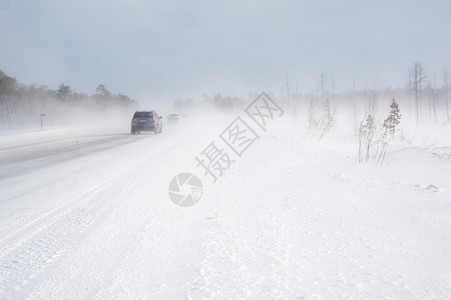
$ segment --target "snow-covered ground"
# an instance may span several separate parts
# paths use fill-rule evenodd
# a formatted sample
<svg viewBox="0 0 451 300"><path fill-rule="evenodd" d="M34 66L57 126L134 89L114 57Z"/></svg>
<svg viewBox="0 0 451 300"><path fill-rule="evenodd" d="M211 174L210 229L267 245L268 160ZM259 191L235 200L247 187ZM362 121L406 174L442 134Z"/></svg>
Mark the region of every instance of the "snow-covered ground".
<svg viewBox="0 0 451 300"><path fill-rule="evenodd" d="M338 298L393 299L448 299L451 295L451 146L445 129L437 146L415 144L413 132L408 142L395 142L390 145L384 165L357 164L357 138L335 130L320 141L309 138L306 132L281 123L262 135L215 183L198 168L194 159L235 117L220 120L216 118L202 122L202 126L166 126L163 134L129 135L128 124L118 128L54 130L0 137L0 298L82 299L103 298L177 298L334 299ZM175 175L183 171L196 172L204 185L204 193L199 203L189 208L181 208L169 200L168 184Z"/></svg>

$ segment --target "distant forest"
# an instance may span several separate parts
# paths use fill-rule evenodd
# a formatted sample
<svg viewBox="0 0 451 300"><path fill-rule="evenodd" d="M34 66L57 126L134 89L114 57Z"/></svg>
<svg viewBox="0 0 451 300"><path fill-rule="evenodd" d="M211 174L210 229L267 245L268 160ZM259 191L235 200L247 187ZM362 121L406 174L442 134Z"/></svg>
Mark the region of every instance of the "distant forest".
<svg viewBox="0 0 451 300"><path fill-rule="evenodd" d="M266 91L274 100L278 101L286 113L285 117L292 121L309 122L311 117L321 118L329 106L335 112L348 114L348 121L357 131L361 122L370 114L374 117L386 114L384 108L389 107L394 96L399 104L405 117L409 119L418 126L425 124L451 124L450 91L448 72L446 66L438 73L428 70L419 62L415 62L405 72L405 86L392 88L374 88L368 87L357 89L354 84L345 90L340 86L341 92L337 92L338 88L335 78L331 75L323 73L319 74L316 86L312 87L310 92L305 93L298 91L297 83L286 78L279 91ZM222 112L239 111L259 95L260 91L248 93L246 96L236 97L217 94L213 96L205 95L198 99L177 100L173 102L173 107L176 111L185 112L200 110L211 108Z"/></svg>
<svg viewBox="0 0 451 300"><path fill-rule="evenodd" d="M135 110L138 106L138 102L126 95L120 94L115 95L106 88L103 84L99 84L96 89L96 93L92 95L76 92L68 85L61 83L56 90L45 86L27 85L19 83L14 77L9 76L0 70L0 133L6 133L12 131L32 129L40 127L41 115L45 115L45 123L47 126L58 127L72 124L71 119L81 120L80 115L86 114L90 117L95 116L100 117L110 111L125 110Z"/></svg>

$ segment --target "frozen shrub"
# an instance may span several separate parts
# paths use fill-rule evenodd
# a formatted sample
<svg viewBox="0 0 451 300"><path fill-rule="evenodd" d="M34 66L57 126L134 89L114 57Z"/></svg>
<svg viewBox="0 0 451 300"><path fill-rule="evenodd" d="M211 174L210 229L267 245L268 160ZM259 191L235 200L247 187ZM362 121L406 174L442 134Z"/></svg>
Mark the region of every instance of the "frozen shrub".
<svg viewBox="0 0 451 300"><path fill-rule="evenodd" d="M318 125L318 121L315 116L315 111L313 103L313 100L310 100L308 108L308 129L310 130L314 130L316 129Z"/></svg>
<svg viewBox="0 0 451 300"><path fill-rule="evenodd" d="M390 104L391 109L388 117L384 121L382 127L383 131L381 137L379 141L380 146L380 150L378 154L377 164L381 166L385 158L386 151L391 140L394 139L394 136L397 130L397 127L400 122L402 115L400 114L400 110L398 105L394 97L393 98L391 105Z"/></svg>
<svg viewBox="0 0 451 300"><path fill-rule="evenodd" d="M363 163L363 153L365 150L365 162L368 162L370 158L370 152L373 153L372 157L376 160L378 165L382 165L385 158L386 151L390 142L394 137L397 130L397 127L401 119L400 109L394 97L390 106L391 109L387 118L385 119L381 128L380 134L376 143L373 142L374 138L378 135L377 130L377 126L375 125L375 121L371 113L367 115L365 119L360 122L359 133L359 139L358 162Z"/></svg>
<svg viewBox="0 0 451 300"><path fill-rule="evenodd" d="M376 129L373 116L370 114L368 114L365 120L360 123L359 132L359 150L358 159L360 164L363 160L363 153L364 149L363 149L365 146L365 162L367 162L368 161L370 157L370 153L373 141L374 138L376 133Z"/></svg>
<svg viewBox="0 0 451 300"><path fill-rule="evenodd" d="M330 102L328 98L326 98L326 99L323 103L323 114L319 124L320 128L320 135L319 139L321 140L330 129L334 126L336 121L335 118L336 108L332 109L331 106Z"/></svg>

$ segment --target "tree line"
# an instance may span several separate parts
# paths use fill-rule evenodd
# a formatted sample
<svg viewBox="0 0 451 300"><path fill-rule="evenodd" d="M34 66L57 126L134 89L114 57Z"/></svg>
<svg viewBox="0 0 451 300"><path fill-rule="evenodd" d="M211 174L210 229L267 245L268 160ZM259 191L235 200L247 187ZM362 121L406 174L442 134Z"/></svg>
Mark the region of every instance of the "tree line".
<svg viewBox="0 0 451 300"><path fill-rule="evenodd" d="M37 128L40 127L41 115L45 115L45 121L48 126L63 126L68 124L74 118L74 114L87 112L91 115L101 116L109 110L120 109L135 110L138 106L138 102L126 95L122 94L113 94L102 84L97 85L96 94L90 95L72 90L70 86L62 82L55 90L46 86L27 85L19 83L15 78L7 75L0 69L0 132L5 132Z"/></svg>
<svg viewBox="0 0 451 300"><path fill-rule="evenodd" d="M299 92L298 83L294 84L287 79L285 84L281 87L280 92L266 91L273 99L277 99L290 120L295 122L299 120L308 122L308 126L313 129L313 135L323 136L334 122L332 116L336 113L338 108L345 109L349 112L349 122L353 123L354 131L357 135L359 129L361 118L371 113L373 117L377 117L379 103L390 105L390 101L395 97L408 118L415 122L419 126L426 123L451 123L450 92L450 86L448 76L448 71L445 66L441 72L428 71L421 62L415 62L406 70L405 81L405 86L395 87L366 87L357 89L354 83L344 91L342 87L338 93L338 85L336 80L333 76L322 73L318 76L317 86L310 87L310 92ZM192 111L206 109L212 109L223 112L238 111L258 96L259 92L251 92L244 96L223 96L219 93L212 96L205 94L198 99L191 98L184 100L178 99L173 102L173 108L177 111ZM320 131L317 125L323 123L324 127Z"/></svg>
<svg viewBox="0 0 451 300"><path fill-rule="evenodd" d="M328 100L332 107L346 108L349 112L357 133L361 115L370 113L375 117L379 103L388 104L394 96L402 107L407 116L419 126L429 123L442 124L451 124L450 100L450 88L447 68L445 67L440 72L428 71L421 62L415 62L406 70L405 81L405 86L391 88L374 88L368 87L357 89L355 84L343 92L337 93L337 83L333 76L328 76L322 72L319 77L317 85L313 87L310 93L298 93L287 79L286 87L281 89L280 97L282 104L287 110L291 119L295 120L303 110L322 110Z"/></svg>

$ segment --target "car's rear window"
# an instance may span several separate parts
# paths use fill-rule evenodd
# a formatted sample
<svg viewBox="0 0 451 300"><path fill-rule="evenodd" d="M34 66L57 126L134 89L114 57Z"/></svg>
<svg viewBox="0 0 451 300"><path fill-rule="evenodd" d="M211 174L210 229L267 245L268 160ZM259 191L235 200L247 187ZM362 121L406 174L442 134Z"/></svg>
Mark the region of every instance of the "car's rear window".
<svg viewBox="0 0 451 300"><path fill-rule="evenodd" d="M137 112L134 114L134 118L153 118L153 116L151 112Z"/></svg>

